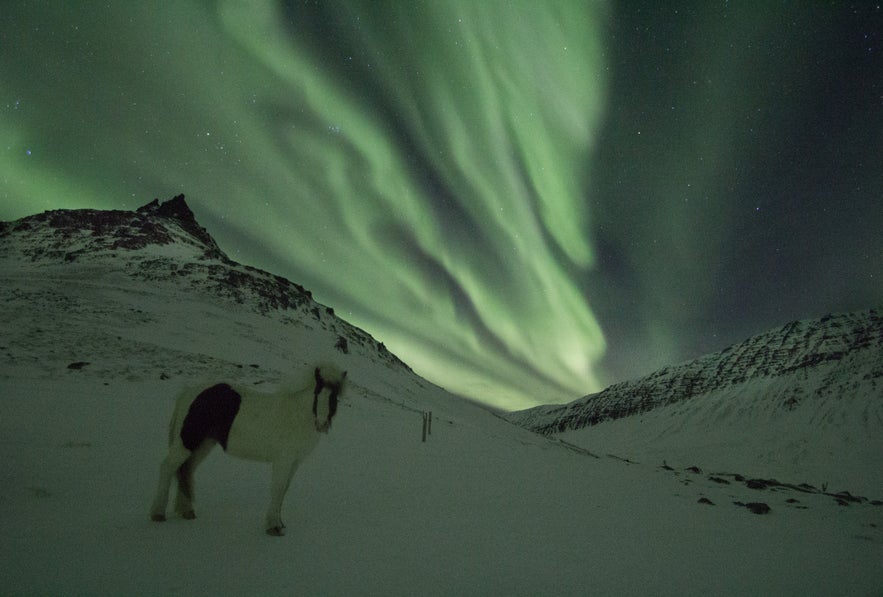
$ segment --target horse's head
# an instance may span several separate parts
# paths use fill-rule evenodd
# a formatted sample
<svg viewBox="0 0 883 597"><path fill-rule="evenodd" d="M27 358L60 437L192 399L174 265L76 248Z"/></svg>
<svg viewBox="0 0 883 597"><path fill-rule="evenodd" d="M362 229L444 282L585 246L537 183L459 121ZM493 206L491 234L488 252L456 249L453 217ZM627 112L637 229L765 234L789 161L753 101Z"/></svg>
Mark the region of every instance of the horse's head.
<svg viewBox="0 0 883 597"><path fill-rule="evenodd" d="M317 431L324 433L328 432L337 409L339 396L342 392L347 373L340 373L334 368L329 366L315 367L315 379L316 383L312 410L314 417L315 426Z"/></svg>

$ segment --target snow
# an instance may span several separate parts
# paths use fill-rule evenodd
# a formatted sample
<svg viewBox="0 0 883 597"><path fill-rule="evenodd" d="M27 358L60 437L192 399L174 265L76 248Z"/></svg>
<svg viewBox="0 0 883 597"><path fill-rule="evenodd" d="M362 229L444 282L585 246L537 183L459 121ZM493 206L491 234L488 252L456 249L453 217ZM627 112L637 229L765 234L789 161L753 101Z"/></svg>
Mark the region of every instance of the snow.
<svg viewBox="0 0 883 597"><path fill-rule="evenodd" d="M864 502L843 506L827 495L711 481L714 462L707 444L690 445L690 433L682 433L669 471L653 456L654 440L663 441L672 413L660 411L655 422L645 414L643 426L599 434L586 450L530 433L419 378L379 354L371 344L352 341L347 356L331 348L344 327L334 320L309 318L296 311L259 313L183 278L148 282L127 276L121 264L82 263L21 265L0 262L0 479L3 503L0 540L0 593L11 595L180 594L318 595L867 594L883 593L883 507ZM269 467L213 453L197 472L197 519L151 523L148 513L177 390L207 380L272 385L331 357L349 371L350 393L344 396L332 430L297 473L283 508L288 533L283 539L265 536L262 522L269 495ZM757 516L735 502L767 502L772 512ZM421 442L422 414L433 412L432 435ZM762 462L751 470L721 471L771 477ZM856 491L872 499L883 497L880 485ZM810 475L781 481L822 483ZM693 464L707 472L686 471Z"/></svg>
<svg viewBox="0 0 883 597"><path fill-rule="evenodd" d="M639 461L660 463L664 460L688 464L697 463L708 469L739 472L747 476L776 478L783 481L804 482L820 487L824 484L832 491L846 490L862 495L883 496L883 402L878 389L807 396L791 409L772 408L764 398L776 393L771 385L789 383L785 380L760 379L689 401L664 406L645 413L559 434L560 438L590 450L608 450ZM823 379L834 364L822 364L813 371L813 377ZM805 387L814 387L811 378Z"/></svg>
<svg viewBox="0 0 883 597"><path fill-rule="evenodd" d="M49 380L3 380L4 511L0 582L5 594L459 594L711 593L870 594L881 588L881 545L879 508L838 506L828 499L804 499L808 510L784 508L784 496L766 497L774 513L760 517L728 504L724 492L698 480L690 487L658 468L583 455L528 435L488 416L459 421L459 408L438 417L428 443L420 443L418 416L395 405L356 394L347 400L333 431L298 473L285 505L289 535L281 539L266 537L260 527L268 493L268 468L214 454L198 472L198 520L151 523L146 515L163 446L169 400L150 382L105 383L72 373ZM698 494L708 495L717 506L696 504Z"/></svg>
<svg viewBox="0 0 883 597"><path fill-rule="evenodd" d="M873 309L790 323L756 336L720 352L663 369L642 378L621 383L565 405L540 407L507 415L508 420L532 430L549 433L590 450L607 450L641 462L686 462L699 459L704 468L760 476L769 476L867 494L879 494L883 483L883 467L879 467L883 446L883 323L878 310Z"/></svg>

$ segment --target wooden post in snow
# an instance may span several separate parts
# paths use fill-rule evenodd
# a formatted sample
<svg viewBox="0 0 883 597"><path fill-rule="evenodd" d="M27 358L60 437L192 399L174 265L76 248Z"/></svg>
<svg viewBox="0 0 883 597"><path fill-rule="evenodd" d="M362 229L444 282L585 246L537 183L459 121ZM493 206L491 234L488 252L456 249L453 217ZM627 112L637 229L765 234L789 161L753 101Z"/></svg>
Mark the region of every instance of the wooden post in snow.
<svg viewBox="0 0 883 597"><path fill-rule="evenodd" d="M428 435L431 435L432 431L432 411L422 411L422 442L426 442Z"/></svg>

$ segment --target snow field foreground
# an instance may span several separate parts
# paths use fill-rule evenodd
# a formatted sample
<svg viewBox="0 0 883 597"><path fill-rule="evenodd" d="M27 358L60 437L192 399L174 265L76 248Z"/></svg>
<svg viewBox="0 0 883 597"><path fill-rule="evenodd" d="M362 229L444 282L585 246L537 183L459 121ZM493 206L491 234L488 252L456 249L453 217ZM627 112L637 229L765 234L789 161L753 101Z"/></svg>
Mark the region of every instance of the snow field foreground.
<svg viewBox="0 0 883 597"><path fill-rule="evenodd" d="M296 476L283 509L289 535L280 539L265 536L261 524L269 492L269 468L214 453L197 473L197 519L151 523L146 515L163 451L174 382L107 381L67 372L58 379L3 379L0 385L4 406L2 422L4 500L0 584L5 595L76 594L507 594L875 594L883 584L880 508L864 505L841 507L828 499L799 496L811 508L799 511L774 502L772 513L760 517L726 502L725 490L711 483L684 485L681 477L659 468L580 453L521 431L488 414L461 419L457 409L434 413L433 433L425 444L420 441L421 416L417 412L373 396L358 388L344 401L334 427ZM698 494L707 495L717 506L696 503Z"/></svg>

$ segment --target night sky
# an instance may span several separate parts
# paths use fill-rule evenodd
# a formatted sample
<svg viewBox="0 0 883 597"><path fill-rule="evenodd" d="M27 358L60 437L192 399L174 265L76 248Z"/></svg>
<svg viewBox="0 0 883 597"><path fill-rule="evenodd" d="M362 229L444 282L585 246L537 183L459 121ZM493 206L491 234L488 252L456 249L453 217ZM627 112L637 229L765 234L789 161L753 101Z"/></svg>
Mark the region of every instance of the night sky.
<svg viewBox="0 0 883 597"><path fill-rule="evenodd" d="M459 0L382 2L179 1L174 3L4 0L0 9L0 221L58 208L134 208L184 192L197 217L232 258L300 282L345 319L367 330L427 378L457 393L506 409L571 400L613 383L717 350L790 320L883 305L883 11L878 2L616 2Z"/></svg>

